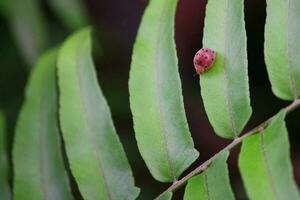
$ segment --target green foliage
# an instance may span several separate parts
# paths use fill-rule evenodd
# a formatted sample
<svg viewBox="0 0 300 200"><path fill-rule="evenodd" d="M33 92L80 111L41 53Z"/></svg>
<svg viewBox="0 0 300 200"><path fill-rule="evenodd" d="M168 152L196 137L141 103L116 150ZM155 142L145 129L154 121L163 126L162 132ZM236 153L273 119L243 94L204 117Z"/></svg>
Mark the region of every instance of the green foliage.
<svg viewBox="0 0 300 200"><path fill-rule="evenodd" d="M0 3L0 13L4 16L8 17L9 11L9 4L10 0L1 0Z"/></svg>
<svg viewBox="0 0 300 200"><path fill-rule="evenodd" d="M69 37L64 43L60 51L58 59L58 71L60 95L60 118L65 146L72 172L78 184L80 191L85 199L133 199L137 197L139 189L134 186L134 181L131 170L124 151L113 124L109 108L98 84L91 55L92 46L91 41L91 30L88 28L80 31Z"/></svg>
<svg viewBox="0 0 300 200"><path fill-rule="evenodd" d="M171 186L156 199L163 200L171 200L175 190L188 181L183 199L231 200L235 199L230 184L227 162L229 151L237 145L243 143L239 158L239 166L248 196L254 200L300 200L299 191L294 181L290 159L288 135L284 120L287 113L300 106L300 53L300 4L300 0L267 0L267 17L265 31L265 58L273 92L279 98L295 101L271 119L253 130L264 130L254 135L255 131L251 131L239 137L252 112L249 95L244 7L244 0L208 0L206 11L203 46L215 50L217 57L212 69L200 75L201 94L208 117L217 135L234 140L218 154L179 180L178 178L199 156L191 137L185 113L174 38L175 17L178 0L151 0L143 16L134 46L129 81L130 105L133 117L135 136L139 150L152 176L160 182L174 182ZM66 168L70 169L80 193L84 199L91 200L127 200L136 199L140 190L135 185L133 174L121 142L115 129L109 107L98 83L95 69L92 58L92 41L90 28L84 28L67 38L60 49L50 50L39 59L31 75L27 86L25 99L18 118L13 147L13 178L11 175L7 150L10 145L6 137L4 116L0 112L0 200L11 199L10 182L12 178L13 190L13 198L17 200L38 200L43 199L64 200L73 199ZM2 0L0 4L0 12L9 19L17 43L30 67L51 43L46 22L40 0ZM47 0L50 7L68 29L75 30L85 25L88 20L81 0ZM62 149L66 150L66 160L63 159ZM191 177L204 169L199 175ZM60 139L60 132L64 140Z"/></svg>
<svg viewBox="0 0 300 200"><path fill-rule="evenodd" d="M267 0L267 16L265 30L265 59L269 76L274 94L278 97L287 100L292 100L300 96L300 42L299 38L300 34L300 0Z"/></svg>
<svg viewBox="0 0 300 200"><path fill-rule="evenodd" d="M233 138L238 136L247 122L251 114L247 69L246 36L244 18L244 1L240 0L209 0L206 9L205 26L204 31L203 46L211 48L217 52L217 57L214 65L212 69L200 76L201 93L206 111L209 119L216 133L220 136L226 138Z"/></svg>
<svg viewBox="0 0 300 200"><path fill-rule="evenodd" d="M6 123L4 115L1 111L0 113L0 199L3 200L7 200L11 199L11 192L8 183L9 168L8 161L7 149L6 142L7 144L6 129Z"/></svg>
<svg viewBox="0 0 300 200"><path fill-rule="evenodd" d="M278 114L277 114L269 125L262 133L252 136L251 136L244 141L242 147L240 154L239 163L240 170L250 199L257 200L268 200L281 199L279 200L292 199L294 200L299 199L299 195L298 190L293 179L292 170L290 159L288 133L286 129L284 120L286 112L282 111Z"/></svg>
<svg viewBox="0 0 300 200"><path fill-rule="evenodd" d="M65 171L62 157L57 116L57 97L55 65L57 54L57 50L52 50L41 57L37 64L35 69L32 74L27 87L25 101L21 110L17 124L13 153L14 175L14 200L38 200L42 199L65 200L73 199L69 186L69 182Z"/></svg>
<svg viewBox="0 0 300 200"><path fill-rule="evenodd" d="M173 195L171 192L167 192L163 194L160 198L160 200L171 200Z"/></svg>
<svg viewBox="0 0 300 200"><path fill-rule="evenodd" d="M41 5L39 0L10 0L10 7L9 18L11 25L15 38L15 40L18 45L19 49L22 53L22 55L30 67L33 66L37 59L45 49L48 45L49 41L49 37L46 26L46 22L45 17L41 9Z"/></svg>
<svg viewBox="0 0 300 200"><path fill-rule="evenodd" d="M83 0L47 0L55 13L61 20L65 25L67 27L72 30L75 30L82 27L87 24L87 21L84 7L83 2Z"/></svg>
<svg viewBox="0 0 300 200"><path fill-rule="evenodd" d="M198 199L205 200L233 200L234 196L230 185L227 166L226 162L229 155L229 151L225 151L220 154L212 163L207 170L196 176L190 179L186 187L185 191L184 200L200 200Z"/></svg>
<svg viewBox="0 0 300 200"><path fill-rule="evenodd" d="M141 23L133 50L129 84L130 100L130 104L133 116L136 138L140 152L154 178L163 182L168 182L176 180L181 173L198 157L198 153L193 147L194 145L190 134L185 115L181 90L181 85L178 70L178 64L174 39L174 22L177 0L152 0L146 10Z"/></svg>

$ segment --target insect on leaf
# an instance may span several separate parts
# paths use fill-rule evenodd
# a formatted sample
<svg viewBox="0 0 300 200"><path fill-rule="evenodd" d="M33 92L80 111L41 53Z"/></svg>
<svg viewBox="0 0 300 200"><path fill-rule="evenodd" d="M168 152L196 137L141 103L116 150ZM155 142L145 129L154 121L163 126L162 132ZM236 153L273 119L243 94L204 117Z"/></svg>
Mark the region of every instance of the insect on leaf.
<svg viewBox="0 0 300 200"><path fill-rule="evenodd" d="M86 199L135 199L139 193L139 189L134 186L134 181L131 169L120 141L115 130L108 105L98 84L91 53L92 49L91 32L90 28L86 28L77 32L68 38L64 43L60 51L58 61L58 71L60 95L60 117L62 130L67 154L70 164L71 170L77 182L82 195Z"/></svg>
<svg viewBox="0 0 300 200"><path fill-rule="evenodd" d="M21 200L28 199L33 200L48 199L59 200L66 200L73 199L70 189L67 175L64 166L61 149L61 140L60 142L57 114L58 110L56 76L56 68L57 50L55 49L46 53L41 57L32 73L27 87L25 100L18 118L14 145L13 152L14 176L14 200Z"/></svg>
<svg viewBox="0 0 300 200"><path fill-rule="evenodd" d="M190 179L186 187L184 196L184 200L200 200L198 199L205 200L233 200L234 196L230 184L228 172L227 163L226 163L229 153L227 150L218 156L207 169L200 174Z"/></svg>
<svg viewBox="0 0 300 200"><path fill-rule="evenodd" d="M245 139L242 146L239 158L239 168L249 197L253 200L272 200L276 199L280 200L291 199L295 200L299 199L299 193L294 181L290 159L288 135L284 120L285 116L285 111L280 111L264 131Z"/></svg>
<svg viewBox="0 0 300 200"><path fill-rule="evenodd" d="M217 135L226 138L233 138L238 136L244 127L252 113L250 103L247 68L246 36L244 18L244 0L209 0L206 8L206 12L203 43L204 47L213 49L217 54L213 67L208 71L200 75L201 94L203 99L204 106L210 121Z"/></svg>
<svg viewBox="0 0 300 200"><path fill-rule="evenodd" d="M299 41L300 33L300 0L267 0L267 15L265 29L265 58L267 69L271 83L273 92L279 98L287 100L292 100L300 96L300 39Z"/></svg>
<svg viewBox="0 0 300 200"><path fill-rule="evenodd" d="M178 64L174 39L174 22L177 0L151 0L144 14L138 33L134 47L131 66L129 83L130 101L131 110L133 115L135 134L140 152L154 178L163 182L170 182L176 180L179 175L198 157L198 152L194 149L194 145L190 134L185 115L181 88L181 84L178 69Z"/></svg>

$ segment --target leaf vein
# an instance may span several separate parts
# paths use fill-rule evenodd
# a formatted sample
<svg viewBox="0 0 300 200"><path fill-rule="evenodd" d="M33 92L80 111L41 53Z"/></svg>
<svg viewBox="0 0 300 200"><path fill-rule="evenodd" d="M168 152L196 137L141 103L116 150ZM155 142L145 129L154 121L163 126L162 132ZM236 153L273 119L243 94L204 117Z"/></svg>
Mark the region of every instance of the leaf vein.
<svg viewBox="0 0 300 200"><path fill-rule="evenodd" d="M163 30L163 26L165 22L164 20L164 16L167 6L166 6L168 1L164 1L163 9L161 13L159 22L158 27L159 28L158 33L158 37L155 44L156 48L154 49L157 49L155 57L155 65L156 69L154 74L155 82L155 89L156 105L158 109L159 113L159 120L161 131L163 148L165 155L166 158L168 169L169 167L170 175L175 182L176 178L174 170L172 166L172 162L170 158L167 139L165 134L167 131L163 123L164 119L163 113L161 111L161 107L162 107L160 99L160 86L159 88L160 78L159 67L161 63L160 50L162 49L158 47L160 47L161 39L160 35L161 35Z"/></svg>
<svg viewBox="0 0 300 200"><path fill-rule="evenodd" d="M286 21L287 27L287 31L286 35L287 39L287 50L288 68L288 75L289 83L292 94L295 100L296 98L297 100L297 88L295 82L294 76L293 76L291 63L290 56L290 44L289 40L290 28L290 21L291 21L290 17L290 13L291 5L290 0L286 0L288 1L287 12L287 23Z"/></svg>
<svg viewBox="0 0 300 200"><path fill-rule="evenodd" d="M204 187L207 195L207 199L210 200L211 200L210 191L209 193L209 188L208 179L207 172L203 172L204 180Z"/></svg>
<svg viewBox="0 0 300 200"><path fill-rule="evenodd" d="M80 97L79 99L80 103L80 105L83 111L83 115L85 126L87 129L87 134L94 150L95 155L98 162L99 169L99 173L101 177L103 177L104 186L108 199L112 199L112 196L110 191L108 185L104 170L103 165L102 167L101 157L97 150L97 148L96 139L89 126L88 120L87 117L87 110L83 101ZM78 84L79 92L81 95L82 97L83 91L82 86L82 82L77 63L79 62L76 62L76 66L75 68L76 72L76 76ZM77 50L80 49L82 49L78 46L77 45ZM77 51L76 54L80 54L81 53ZM78 58L80 58L80 56L75 56Z"/></svg>
<svg viewBox="0 0 300 200"><path fill-rule="evenodd" d="M40 155L39 153L40 159L39 157L40 172L41 178L40 176L41 185L43 193L43 199L45 200L49 199L47 198L48 194L47 187L47 182L45 180L45 176L44 167L45 167L44 163L44 159L43 142L42 138L43 128L41 123L38 123L38 129L39 139L39 143ZM41 110L42 112L43 108L41 101L42 101L42 97L38 99L39 117L39 119L42 119L42 115ZM43 90L43 94L45 91L47 90Z"/></svg>
<svg viewBox="0 0 300 200"><path fill-rule="evenodd" d="M267 177L269 180L273 194L275 199L279 199L278 196L274 183L274 180L272 175L271 170L269 163L269 162L265 148L264 137L264 133L261 133L260 136L260 147L262 154L264 163L265 163L267 173Z"/></svg>
<svg viewBox="0 0 300 200"><path fill-rule="evenodd" d="M227 66L226 62L226 58L228 49L228 40L227 36L229 35L228 22L228 20L229 0L226 0L226 9L225 13L226 13L224 18L225 20L225 26L224 37L225 35L224 42L224 56L223 61L224 79L224 83L225 97L228 110L229 118L231 129L234 135L235 138L236 136L237 138L238 134L234 118L233 110L232 106L232 102L230 101L229 92L229 80L226 67Z"/></svg>

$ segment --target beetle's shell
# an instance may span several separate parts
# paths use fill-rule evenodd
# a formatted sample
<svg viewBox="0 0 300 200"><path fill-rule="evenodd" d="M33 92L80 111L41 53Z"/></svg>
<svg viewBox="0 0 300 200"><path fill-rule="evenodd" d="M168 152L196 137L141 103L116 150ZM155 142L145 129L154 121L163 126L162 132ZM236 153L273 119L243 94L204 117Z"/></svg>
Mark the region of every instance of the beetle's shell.
<svg viewBox="0 0 300 200"><path fill-rule="evenodd" d="M216 52L209 48L202 48L195 54L194 59L194 64L196 71L197 74L201 74L210 69L213 65L216 58Z"/></svg>

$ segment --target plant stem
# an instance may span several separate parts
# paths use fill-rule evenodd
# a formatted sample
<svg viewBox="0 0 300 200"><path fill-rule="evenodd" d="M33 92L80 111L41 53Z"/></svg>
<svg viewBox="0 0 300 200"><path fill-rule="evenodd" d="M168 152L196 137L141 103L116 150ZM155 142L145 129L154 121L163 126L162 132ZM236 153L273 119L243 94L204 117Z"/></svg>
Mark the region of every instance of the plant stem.
<svg viewBox="0 0 300 200"><path fill-rule="evenodd" d="M173 184L157 197L156 196L155 200L159 200L165 192L172 192L183 185L191 178L197 174L207 169L212 162L214 161L217 156L223 152L228 150L229 151L239 144L246 138L256 133L262 132L268 125L275 116L275 115L273 116L254 128L249 131L243 135L234 139L231 143L226 146L221 150L192 171L182 178L180 180L173 182ZM289 113L298 107L300 107L300 99L295 99L294 102L290 104L286 107L284 109L286 113Z"/></svg>

